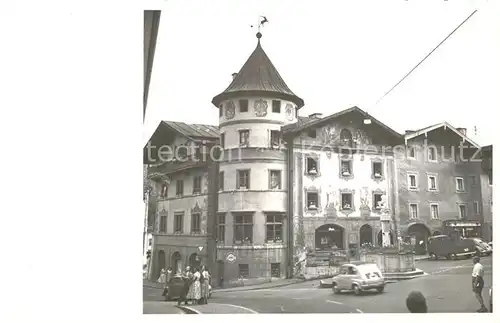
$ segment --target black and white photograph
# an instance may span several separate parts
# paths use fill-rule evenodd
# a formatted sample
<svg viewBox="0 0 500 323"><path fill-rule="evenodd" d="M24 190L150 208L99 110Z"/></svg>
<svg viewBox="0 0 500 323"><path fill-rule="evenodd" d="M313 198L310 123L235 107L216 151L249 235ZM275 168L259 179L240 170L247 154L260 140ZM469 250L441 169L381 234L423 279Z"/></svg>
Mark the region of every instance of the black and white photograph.
<svg viewBox="0 0 500 323"><path fill-rule="evenodd" d="M500 268L493 244L500 221L492 221L498 205L493 182L500 182L493 171L500 102L500 0L145 0L137 1L25 0L0 3L0 135L2 142L0 223L2 248L0 322L103 323L226 321L327 321L404 323L427 321L497 322L494 271Z"/></svg>
<svg viewBox="0 0 500 323"><path fill-rule="evenodd" d="M489 11L491 1L406 1L369 2L227 1L170 1L162 11L144 10L144 70L143 204L143 314L390 313L493 313L493 144L499 91L487 77L498 79L491 68L500 52L493 49L499 30Z"/></svg>

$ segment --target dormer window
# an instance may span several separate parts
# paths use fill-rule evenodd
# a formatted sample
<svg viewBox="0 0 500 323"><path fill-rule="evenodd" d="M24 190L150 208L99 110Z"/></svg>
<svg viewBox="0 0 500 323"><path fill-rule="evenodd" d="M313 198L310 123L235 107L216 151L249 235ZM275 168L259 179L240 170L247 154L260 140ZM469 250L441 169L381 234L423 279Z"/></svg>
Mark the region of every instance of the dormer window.
<svg viewBox="0 0 500 323"><path fill-rule="evenodd" d="M316 192L308 192L307 195L307 208L310 210L317 210L318 208L318 193Z"/></svg>
<svg viewBox="0 0 500 323"><path fill-rule="evenodd" d="M306 166L307 174L312 175L317 175L318 173L318 161L316 158L312 157L307 157L306 160Z"/></svg>
<svg viewBox="0 0 500 323"><path fill-rule="evenodd" d="M342 146L352 147L353 145L353 141L351 132L347 129L342 129L340 133L340 141Z"/></svg>
<svg viewBox="0 0 500 323"><path fill-rule="evenodd" d="M351 176L352 172L352 161L350 160L342 160L341 163L341 174L343 177L347 177Z"/></svg>
<svg viewBox="0 0 500 323"><path fill-rule="evenodd" d="M272 130L271 133L270 144L271 148L279 148L280 146L281 138L280 131L274 130Z"/></svg>

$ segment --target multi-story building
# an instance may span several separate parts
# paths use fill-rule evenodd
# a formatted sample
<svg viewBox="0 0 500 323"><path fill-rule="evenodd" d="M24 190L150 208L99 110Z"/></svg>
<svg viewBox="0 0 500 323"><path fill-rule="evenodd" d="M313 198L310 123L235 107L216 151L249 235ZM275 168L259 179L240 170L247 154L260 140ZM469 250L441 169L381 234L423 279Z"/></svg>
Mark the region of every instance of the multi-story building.
<svg viewBox="0 0 500 323"><path fill-rule="evenodd" d="M425 248L428 236L439 233L479 234L482 225L484 235L491 231L491 181L491 161L480 163L471 160L479 147L466 136L465 129L456 129L446 123L403 134L398 133L355 106L324 118L317 113L304 118L297 114L305 102L290 90L262 48L259 33L257 46L226 90L213 98L212 102L219 110L219 126L195 125L165 121L161 122L145 150L146 162L153 165L148 168L148 178L154 182L152 196L155 200L155 220L153 229L151 278L156 279L161 268L168 267L180 270L187 265L196 267L203 263L209 266L216 286L222 281L230 284L239 279L268 279L292 275L292 259L296 249L307 247L314 250L353 249L365 243L377 245L396 243L399 238L411 235ZM469 147L460 151L460 145Z"/></svg>
<svg viewBox="0 0 500 323"><path fill-rule="evenodd" d="M388 209L392 219L394 214L395 166L392 147L404 143L403 136L362 111L358 107L354 107L323 118L313 115L307 120L303 119L300 123L284 127L284 135L288 143L287 148L293 150L287 163L293 170L291 174L294 185L289 187L289 212L293 212L294 222L295 245L316 250L331 250L333 246L342 249L356 248L361 244L366 243L382 245L381 213L383 208ZM390 238L394 244L395 235L389 231ZM392 231L396 230L393 221Z"/></svg>
<svg viewBox="0 0 500 323"><path fill-rule="evenodd" d="M397 212L400 223L400 229L416 237L420 251L424 252L428 236L446 233L455 233L465 236L476 236L480 234L482 220L480 175L481 171L480 154L481 147L468 138L464 128L455 128L448 123L444 122L415 131L406 131L405 142L407 149L407 155L396 159L398 172L398 191Z"/></svg>
<svg viewBox="0 0 500 323"><path fill-rule="evenodd" d="M493 149L492 145L482 147L482 171L480 177L480 181L482 197L481 209L483 217L483 221L482 234L483 238L487 241L492 241L492 233L493 203L493 157Z"/></svg>
<svg viewBox="0 0 500 323"><path fill-rule="evenodd" d="M262 35L257 33L258 42L256 48L238 73L233 74L233 80L227 89L213 98L212 103L219 108L219 127L224 155L220 162L220 172L219 203L217 222L220 229L218 234L217 251L219 262L219 275L231 278L242 277L284 277L287 260L287 202L287 173L286 154L282 147L281 126L296 122L297 112L304 104L303 100L292 92L281 77L261 46L260 39Z"/></svg>
<svg viewBox="0 0 500 323"><path fill-rule="evenodd" d="M174 271L181 271L184 266L199 267L202 262L211 265L214 261L214 254L210 252L214 246L213 232L214 226L212 222L215 209L216 194L215 179L217 175L217 165L211 155L215 157L214 150L219 139L219 133L217 127L201 125L190 125L178 122L168 122L162 121L158 127L145 150L146 159L150 164L148 178L152 181L153 190L150 194L156 198L156 217L153 230L153 263L150 276L154 279L159 276L161 268L172 267Z"/></svg>

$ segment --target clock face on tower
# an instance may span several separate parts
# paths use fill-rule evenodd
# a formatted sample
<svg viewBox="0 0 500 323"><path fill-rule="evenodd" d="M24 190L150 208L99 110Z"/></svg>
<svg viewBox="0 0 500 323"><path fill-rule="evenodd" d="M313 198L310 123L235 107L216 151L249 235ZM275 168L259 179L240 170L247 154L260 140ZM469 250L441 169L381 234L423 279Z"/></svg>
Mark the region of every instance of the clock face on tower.
<svg viewBox="0 0 500 323"><path fill-rule="evenodd" d="M285 112L287 120L292 121L294 118L293 108L292 104L287 103L285 108Z"/></svg>

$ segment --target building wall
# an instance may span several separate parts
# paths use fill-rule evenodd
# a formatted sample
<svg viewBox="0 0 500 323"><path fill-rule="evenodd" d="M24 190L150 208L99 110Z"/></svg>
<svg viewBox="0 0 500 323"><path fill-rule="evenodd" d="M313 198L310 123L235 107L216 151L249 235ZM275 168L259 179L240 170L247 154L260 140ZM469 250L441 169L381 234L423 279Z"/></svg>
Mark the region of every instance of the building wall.
<svg viewBox="0 0 500 323"><path fill-rule="evenodd" d="M159 269L173 265L172 256L176 251L181 255L181 265L183 269L189 262L189 257L193 254L197 254L201 263L206 264L210 261L208 252L208 240L212 230L209 230L209 193L210 181L213 180L209 175L209 165L205 165L204 167L181 171L169 175L170 181L167 191L167 197L158 197L154 230L154 245L153 278L159 275ZM194 210L199 211L201 215L200 227L201 233L191 233L192 220L191 215ZM174 233L174 218L176 212L184 212L183 223L183 228L181 233ZM193 194L193 178L196 176L201 176L201 194ZM175 196L177 179L184 179L184 195L180 197ZM167 216L166 232L160 232L160 216ZM165 254L165 264L162 268L159 258L159 254L162 250ZM156 182L156 191L161 193L162 182ZM201 246L204 248L201 251L197 248Z"/></svg>
<svg viewBox="0 0 500 323"><path fill-rule="evenodd" d="M488 174L480 174L480 181L482 197L481 204L481 209L484 219L482 234L483 234L483 238L487 241L492 241L493 211L493 186L489 184Z"/></svg>
<svg viewBox="0 0 500 323"><path fill-rule="evenodd" d="M224 277L224 281L228 283L237 280L239 276L239 265L249 264L249 279L271 277L271 263L282 263L280 272L284 277L286 262L286 236L287 166L285 160L286 156L283 147L271 147L270 140L272 130L280 131L282 125L296 122L295 105L290 102L281 100L281 113L272 112L272 98L263 98L258 108L255 103L262 98L249 98L241 97L249 100L248 112L241 113L239 107L239 99L231 100L222 102L223 115L220 119L220 131L225 135L224 156L219 165L219 171L224 173L224 189L218 194L218 216L225 215L225 235L224 242L220 242L217 246L217 259L219 263L219 268L216 275ZM247 211L253 213L253 236L251 244L239 244L234 241L234 216L243 211ZM282 236L280 242L266 242L266 223L267 215L271 212L277 212L283 215ZM236 187L238 170L250 169L250 189L241 189ZM270 170L281 170L281 189L270 189ZM250 130L248 148L240 148L239 130ZM229 253L235 256L234 263L228 260Z"/></svg>
<svg viewBox="0 0 500 323"><path fill-rule="evenodd" d="M392 142L383 143L386 134L364 129L359 125L342 119L315 130L316 138L312 138L305 132L294 138L294 193L293 203L294 221L294 243L296 247L305 246L313 249L317 248L315 238L316 229L324 225L334 224L341 227L344 231L344 247L351 245L360 245L360 230L363 225L369 225L372 229L372 243L377 244L377 236L381 229L380 217L381 213L373 207L373 193L385 194L387 201L386 207L390 209L393 216L394 200L393 157L390 150L384 150L382 146L390 146ZM339 140L339 134L342 129L347 129L352 133L354 141L354 149L339 151L342 144ZM307 164L306 159L309 155L319 159L318 175L308 175L306 169ZM310 210L307 206L307 192L319 192L319 205L317 210ZM353 209L348 211L341 210L341 196L343 192L352 193ZM352 175L346 178L341 173L341 163L342 159L351 159ZM379 179L372 176L372 165L373 161L382 162L383 177ZM350 155L345 155L345 151L350 151Z"/></svg>
<svg viewBox="0 0 500 323"><path fill-rule="evenodd" d="M455 134L443 130L428 134L427 140L423 135L408 142L408 146L415 147L416 159L408 158L404 153L396 157L399 187L399 206L397 212L401 225L399 225L404 235L412 225L419 224L425 225L431 235L435 232L443 233L442 223L446 220L459 219L459 204L465 204L467 211L466 220L480 220L482 216L482 210L478 215L473 212L475 200L481 204L480 173L480 163L474 162L460 162L456 155L458 151L458 142ZM437 146L437 162L427 160L426 141L428 145ZM408 189L408 173L417 174L417 190ZM418 207L418 217L415 221L409 218L409 203L416 203ZM437 175L437 191L429 191L428 186L428 175ZM438 203L439 219L431 219L430 203ZM464 180L465 192L456 192L456 177L462 177ZM457 147L454 153L453 151L452 147Z"/></svg>
<svg viewBox="0 0 500 323"><path fill-rule="evenodd" d="M272 112L272 102L273 98L269 97L241 97L236 99L223 101L221 104L223 108L223 113L221 117L219 117L219 123L221 131L225 131L225 127L231 124L237 123L241 124L257 124L264 120L268 124L289 124L297 122L295 110L296 110L296 105L289 101L281 100L282 104L280 113ZM267 104L267 108L264 113L260 114L255 108L256 102L262 100ZM239 101L240 99L244 99L248 100L248 112L240 112ZM290 109L292 113L288 112Z"/></svg>

